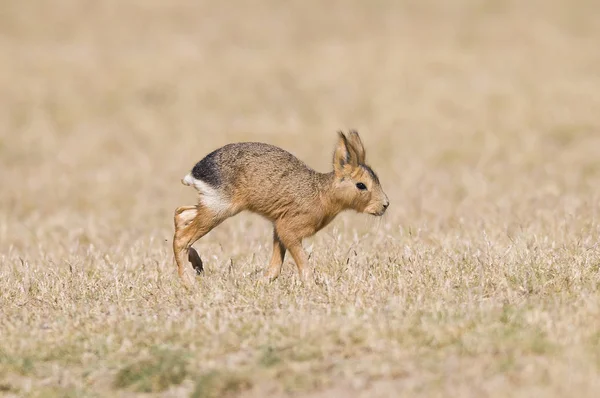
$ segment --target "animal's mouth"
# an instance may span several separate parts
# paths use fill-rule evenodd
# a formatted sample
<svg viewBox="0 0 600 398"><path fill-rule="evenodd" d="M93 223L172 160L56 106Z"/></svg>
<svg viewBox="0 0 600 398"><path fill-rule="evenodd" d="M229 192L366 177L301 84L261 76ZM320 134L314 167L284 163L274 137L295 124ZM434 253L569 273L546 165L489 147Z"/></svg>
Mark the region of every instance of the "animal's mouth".
<svg viewBox="0 0 600 398"><path fill-rule="evenodd" d="M379 217L384 215L384 214L386 210L385 209L377 212L371 212L368 214Z"/></svg>

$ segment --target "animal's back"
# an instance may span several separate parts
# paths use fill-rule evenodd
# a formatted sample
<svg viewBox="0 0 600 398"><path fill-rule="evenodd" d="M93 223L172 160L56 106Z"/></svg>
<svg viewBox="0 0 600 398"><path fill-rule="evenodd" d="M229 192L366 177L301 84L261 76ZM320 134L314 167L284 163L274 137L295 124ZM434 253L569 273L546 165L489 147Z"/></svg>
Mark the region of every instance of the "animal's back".
<svg viewBox="0 0 600 398"><path fill-rule="evenodd" d="M190 174L184 179L184 183L195 186L201 194L201 201L206 205L217 210L229 208L234 212L247 209L274 219L289 211L291 207L306 207L318 194L318 174L290 153L278 147L263 143L248 142L229 144L213 151L195 165Z"/></svg>

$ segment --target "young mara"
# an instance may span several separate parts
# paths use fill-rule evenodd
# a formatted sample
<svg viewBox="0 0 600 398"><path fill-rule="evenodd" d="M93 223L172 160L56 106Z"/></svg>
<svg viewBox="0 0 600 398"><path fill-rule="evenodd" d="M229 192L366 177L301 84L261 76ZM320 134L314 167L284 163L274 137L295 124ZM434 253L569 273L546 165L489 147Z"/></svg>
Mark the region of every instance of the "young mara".
<svg viewBox="0 0 600 398"><path fill-rule="evenodd" d="M340 132L333 160L333 171L328 173L316 172L287 151L265 143L236 143L223 146L209 154L195 165L190 173L183 178L182 183L195 188L199 191L199 203L194 206L184 206L176 209L174 218L175 226L173 249L180 277L184 275L184 262L186 255L198 273L202 270L202 261L191 245L226 219L244 210L255 212L269 219L273 224L273 254L265 276L270 279L278 278L285 253L289 250L297 266L301 278L306 280L311 273L307 263L308 258L302 246L302 239L311 236L331 222L341 211L349 209L378 216L383 215L389 205L389 201L380 184L378 177L370 167L365 164L365 151L357 131L350 131L347 136Z"/></svg>

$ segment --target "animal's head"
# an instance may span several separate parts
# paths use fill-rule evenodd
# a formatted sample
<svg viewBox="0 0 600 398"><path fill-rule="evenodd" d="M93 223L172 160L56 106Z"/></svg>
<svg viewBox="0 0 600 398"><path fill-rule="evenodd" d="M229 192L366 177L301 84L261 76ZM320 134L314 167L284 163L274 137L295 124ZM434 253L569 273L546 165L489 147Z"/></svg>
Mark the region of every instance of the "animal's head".
<svg viewBox="0 0 600 398"><path fill-rule="evenodd" d="M357 131L350 131L347 136L343 132L339 132L339 137L334 156L333 163L335 178L335 188L338 199L341 200L345 207L361 212L379 216L383 215L389 205L389 201L381 186L378 178L374 171L365 163L365 150Z"/></svg>

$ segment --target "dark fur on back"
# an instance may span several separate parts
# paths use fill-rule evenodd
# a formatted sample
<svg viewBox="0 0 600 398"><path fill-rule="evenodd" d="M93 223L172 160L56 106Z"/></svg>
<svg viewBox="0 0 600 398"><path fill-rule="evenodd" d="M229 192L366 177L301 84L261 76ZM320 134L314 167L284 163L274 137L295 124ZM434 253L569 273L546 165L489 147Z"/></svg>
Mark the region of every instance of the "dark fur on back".
<svg viewBox="0 0 600 398"><path fill-rule="evenodd" d="M212 186L212 187L217 188L221 185L221 180L219 162L219 151L223 148L221 148L212 152L205 157L201 160L193 167L192 172L192 176L197 179L205 182Z"/></svg>

